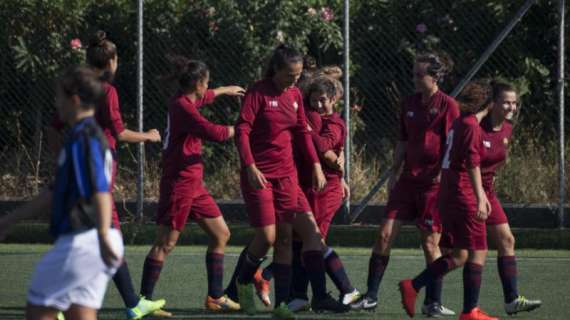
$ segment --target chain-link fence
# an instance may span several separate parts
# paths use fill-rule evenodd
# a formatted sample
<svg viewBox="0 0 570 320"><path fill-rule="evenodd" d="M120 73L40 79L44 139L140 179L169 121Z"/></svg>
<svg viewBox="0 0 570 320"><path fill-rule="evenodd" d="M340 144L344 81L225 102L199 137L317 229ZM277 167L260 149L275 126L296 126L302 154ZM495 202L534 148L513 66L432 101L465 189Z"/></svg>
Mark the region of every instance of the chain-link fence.
<svg viewBox="0 0 570 320"><path fill-rule="evenodd" d="M414 57L419 51L437 51L454 65L441 88L450 93L526 1L519 0L474 1L470 0L400 1L370 0L350 2L351 120L352 151L351 177L354 199L358 202L390 165L393 146L397 138L399 100L413 91L412 66ZM95 30L103 29L118 46L120 65L115 83L119 92L123 119L131 130L136 128L136 65L137 6L133 1L71 1L64 4L57 1L7 0L0 3L0 59L2 71L0 90L0 169L2 198L22 198L34 194L49 175L52 156L45 143L46 128L54 111L52 81L62 67L82 61L83 48L71 48L70 41L78 37L84 44ZM282 41L292 44L315 58L319 65L342 65L343 1L243 1L219 0L171 1L145 0L144 5L144 128L164 130L166 123L166 101L176 88L160 79L169 72L168 56L178 54L205 61L211 69L211 87L233 84L247 86L261 77L267 57L274 46ZM503 199L519 203L556 202L558 198L557 129L558 113L556 91L557 1L537 1L518 23L474 77L500 77L514 82L522 96L522 108L517 124L509 162L497 181ZM235 199L240 198L237 154L233 142L205 144L206 183L216 198ZM136 199L136 149L134 145L121 144L119 150L119 176L116 193L118 199ZM145 180L145 199L157 199L160 174L160 145L146 145ZM234 124L239 110L239 100L223 97L201 111L209 120L224 124ZM384 201L386 196L381 192L373 200Z"/></svg>

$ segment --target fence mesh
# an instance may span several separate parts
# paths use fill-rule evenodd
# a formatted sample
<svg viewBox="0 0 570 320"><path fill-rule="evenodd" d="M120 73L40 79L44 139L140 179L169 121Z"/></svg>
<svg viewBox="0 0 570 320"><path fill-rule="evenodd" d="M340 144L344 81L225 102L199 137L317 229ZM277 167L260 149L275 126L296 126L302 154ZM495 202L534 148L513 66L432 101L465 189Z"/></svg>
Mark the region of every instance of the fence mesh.
<svg viewBox="0 0 570 320"><path fill-rule="evenodd" d="M352 184L354 199L359 200L389 165L398 130L398 105L401 98L413 92L412 69L414 56L421 51L436 51L451 61L453 66L441 88L449 93L526 1L520 0L476 1L471 0L399 1L351 1L350 26L351 77L352 151ZM62 68L84 60L82 55L89 36L99 29L104 29L118 47L120 64L115 83L119 92L123 119L129 128L136 129L136 4L131 1L55 1L25 1L8 0L0 2L0 66L3 76L0 80L0 170L2 198L25 198L36 193L49 176L54 157L46 145L46 129L54 112L53 99L53 80ZM342 1L240 1L220 0L172 1L146 0L144 6L144 130L156 128L163 132L166 125L166 102L176 89L159 78L169 72L168 56L178 54L205 61L211 69L211 87L233 84L248 86L262 75L266 59L272 48L281 41L293 44L315 58L319 65L342 65ZM556 81L557 1L538 1L521 20L475 77L498 77L513 81L520 90L522 103L508 165L501 171L498 183L502 199L518 203L555 202L558 197L557 182L557 124ZM216 198L235 199L240 198L237 154L232 141L224 143L205 143L206 183ZM134 145L121 143L119 150L119 177L116 192L118 199L135 199L136 158ZM157 198L160 173L160 144L147 144L145 195L150 200ZM221 124L234 124L240 107L238 100L223 97L201 111L208 119ZM84 43L81 49L72 49L69 43L77 37ZM374 201L384 201L387 195L380 193ZM570 128L568 115L565 128ZM566 102L570 102L567 89Z"/></svg>

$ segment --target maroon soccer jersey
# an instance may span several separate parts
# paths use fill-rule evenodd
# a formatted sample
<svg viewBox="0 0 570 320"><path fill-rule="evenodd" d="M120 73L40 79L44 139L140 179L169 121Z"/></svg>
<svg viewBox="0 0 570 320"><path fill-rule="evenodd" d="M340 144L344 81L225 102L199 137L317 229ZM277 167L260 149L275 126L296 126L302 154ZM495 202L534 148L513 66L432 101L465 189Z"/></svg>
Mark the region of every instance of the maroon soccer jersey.
<svg viewBox="0 0 570 320"><path fill-rule="evenodd" d="M214 124L209 121L200 114L198 108L206 104L214 102L215 94L213 90L208 90L203 98L193 102L185 95L180 93L171 98L168 109L167 127L166 131L162 157L163 165L163 176L172 177L181 176L195 178L202 178L203 174L203 167L201 155L202 149L202 139L214 141L223 141L229 138L229 131L227 126Z"/></svg>
<svg viewBox="0 0 570 320"><path fill-rule="evenodd" d="M440 171L447 134L453 121L459 116L459 109L455 100L441 91L437 91L426 105L422 104L421 95L422 94L418 93L405 99L402 104L402 108L400 118L400 141L407 141L406 155L402 177L419 183L433 183L434 179L439 175Z"/></svg>
<svg viewBox="0 0 570 320"><path fill-rule="evenodd" d="M103 131L109 143L110 148L114 151L116 150L117 136L125 130L120 111L118 95L115 87L107 82L103 82L103 86L105 91L105 99L99 106L96 111L95 116L97 122Z"/></svg>
<svg viewBox="0 0 570 320"><path fill-rule="evenodd" d="M255 163L258 169L268 178L276 178L297 175L293 158L292 142L295 135L299 135L299 146L306 159L312 163L319 163L318 158L310 136L305 115L302 96L300 90L295 87L288 88L283 91L278 90L271 79L264 79L256 83L247 91L236 127L236 142L243 168Z"/></svg>
<svg viewBox="0 0 570 320"><path fill-rule="evenodd" d="M477 201L475 193L467 170L480 166L484 151L483 149L481 129L475 115L466 115L456 120L448 134L447 148L442 167L442 183L440 193L440 200L446 206L469 211L476 210Z"/></svg>
<svg viewBox="0 0 570 320"><path fill-rule="evenodd" d="M493 190L493 180L497 170L504 162L507 156L508 147L512 134L512 126L509 122L505 121L500 130L496 131L493 130L491 122L491 117L487 116L482 120L480 125L482 129L482 143L485 151L483 156L481 159L481 170L484 190L489 191Z"/></svg>

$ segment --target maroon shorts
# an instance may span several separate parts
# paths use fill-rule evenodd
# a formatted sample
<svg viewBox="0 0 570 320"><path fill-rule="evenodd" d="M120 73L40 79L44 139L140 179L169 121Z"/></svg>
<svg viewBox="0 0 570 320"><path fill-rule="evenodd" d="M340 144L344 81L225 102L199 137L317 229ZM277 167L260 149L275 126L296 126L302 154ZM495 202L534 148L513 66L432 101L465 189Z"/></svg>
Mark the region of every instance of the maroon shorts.
<svg viewBox="0 0 570 320"><path fill-rule="evenodd" d="M393 189L390 193L385 214L385 219L394 219L404 221L414 221L419 229L434 232L442 232L442 226L439 212L438 203L439 184L422 185L405 179L399 179Z"/></svg>
<svg viewBox="0 0 570 320"><path fill-rule="evenodd" d="M476 218L476 209L466 210L464 205L455 205L448 203L441 206L441 215L443 226L443 232L440 242L440 246L444 248L454 248L472 250L487 250L486 222Z"/></svg>
<svg viewBox="0 0 570 320"><path fill-rule="evenodd" d="M341 179L329 179L325 188L322 192L317 192L310 188L304 189L309 203L323 239L326 239L330 225L336 213L342 204L343 203Z"/></svg>
<svg viewBox="0 0 570 320"><path fill-rule="evenodd" d="M241 189L249 219L250 225L257 228L276 224L277 223L290 223L294 220L296 213L310 212L311 210L306 198L299 185L295 175L279 178L267 178L268 183L265 185L265 189L258 190L251 187L244 169L242 171L240 182Z"/></svg>
<svg viewBox="0 0 570 320"><path fill-rule="evenodd" d="M112 173L110 189L111 196L112 210L112 224L115 229L120 230L120 222L114 199L113 195L113 191L116 178L117 170L117 165L118 167L117 161L113 160Z"/></svg>
<svg viewBox="0 0 570 320"><path fill-rule="evenodd" d="M211 218L216 218L222 215L220 210L213 198L204 185L202 179L198 178L186 178L170 179L162 178L160 184L160 195L157 212L156 223L160 225L164 225L169 226L174 230L182 231L188 219L189 218L195 221Z"/></svg>
<svg viewBox="0 0 570 320"><path fill-rule="evenodd" d="M491 192L486 192L487 197L491 205L491 212L486 222L487 225L497 225L504 224L508 223L508 219L503 209L499 200L494 192L490 191Z"/></svg>

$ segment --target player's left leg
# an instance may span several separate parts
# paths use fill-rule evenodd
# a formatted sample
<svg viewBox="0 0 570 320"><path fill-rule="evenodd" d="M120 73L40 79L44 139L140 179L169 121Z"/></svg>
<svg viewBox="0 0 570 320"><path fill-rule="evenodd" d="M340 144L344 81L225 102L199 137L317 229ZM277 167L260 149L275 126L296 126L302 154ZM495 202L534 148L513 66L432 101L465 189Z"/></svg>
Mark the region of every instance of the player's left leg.
<svg viewBox="0 0 570 320"><path fill-rule="evenodd" d="M60 310L50 307L35 305L28 303L26 306L26 320L55 320Z"/></svg>
<svg viewBox="0 0 570 320"><path fill-rule="evenodd" d="M517 267L515 253L515 240L508 223L504 223L496 225L487 225L487 231L490 238L496 245L498 253L497 264L499 274L503 288L505 308L506 313L510 315L525 311L531 311L541 306L542 302L539 300L531 300L527 299L523 296L519 295L517 283Z"/></svg>
<svg viewBox="0 0 570 320"><path fill-rule="evenodd" d="M224 261L224 254L226 245L230 237L230 231L223 217L219 216L214 218L205 218L196 221L200 227L208 234L210 238L206 255L206 265L208 284L208 292L205 303L206 309L217 312L240 310L240 306L225 295L223 285Z"/></svg>

